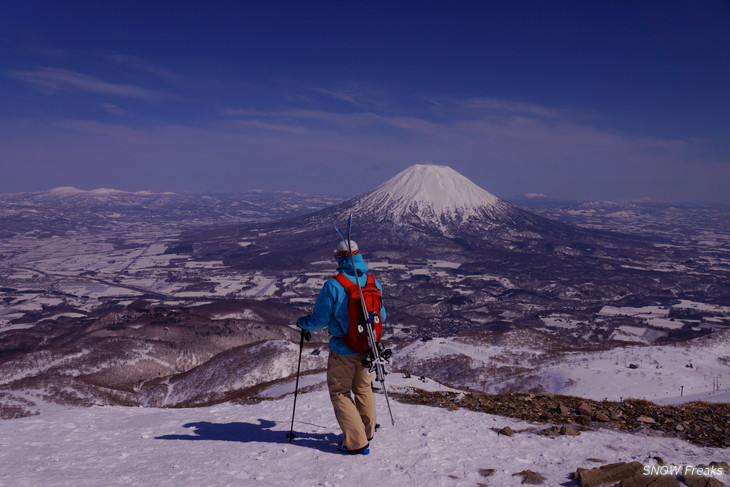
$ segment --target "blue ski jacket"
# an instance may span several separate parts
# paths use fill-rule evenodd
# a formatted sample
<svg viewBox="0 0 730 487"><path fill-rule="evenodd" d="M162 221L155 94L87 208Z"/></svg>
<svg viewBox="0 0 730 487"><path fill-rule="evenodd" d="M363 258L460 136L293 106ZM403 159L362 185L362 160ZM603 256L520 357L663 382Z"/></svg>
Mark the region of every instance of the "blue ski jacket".
<svg viewBox="0 0 730 487"><path fill-rule="evenodd" d="M311 331L321 329L327 326L331 337L329 343L330 350L346 355L358 355L349 348L341 337L347 334L349 328L348 297L344 287L331 277L324 285L319 294L315 303L312 314L299 318L297 324L300 328ZM355 266L354 270L350 257L341 257L337 260L338 264L337 271L343 274L354 283L356 271L361 286L366 285L368 267L361 255L354 255ZM385 323L386 315L385 306L381 305L381 319ZM382 287L376 279L376 284L382 295Z"/></svg>

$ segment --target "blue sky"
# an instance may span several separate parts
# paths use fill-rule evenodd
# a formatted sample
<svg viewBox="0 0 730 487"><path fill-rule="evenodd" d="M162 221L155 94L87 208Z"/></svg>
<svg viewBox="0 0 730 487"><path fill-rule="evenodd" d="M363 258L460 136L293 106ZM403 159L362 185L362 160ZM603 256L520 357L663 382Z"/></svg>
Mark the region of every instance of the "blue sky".
<svg viewBox="0 0 730 487"><path fill-rule="evenodd" d="M0 192L37 191L59 186L165 191L235 191L256 188L352 196L366 191L413 163L447 164L500 197L531 193L578 199L640 199L730 203L730 4L727 0L675 1L636 1L324 2L314 1L202 2L184 1L66 2L30 0L4 6L0 24Z"/></svg>

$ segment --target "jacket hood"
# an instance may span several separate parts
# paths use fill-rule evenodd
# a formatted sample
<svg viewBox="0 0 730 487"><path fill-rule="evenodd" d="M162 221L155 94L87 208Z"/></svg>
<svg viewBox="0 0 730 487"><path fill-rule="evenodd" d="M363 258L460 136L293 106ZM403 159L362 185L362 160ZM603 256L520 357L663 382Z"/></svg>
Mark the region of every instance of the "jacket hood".
<svg viewBox="0 0 730 487"><path fill-rule="evenodd" d="M348 256L349 257L341 257L337 259L338 266L336 271L345 273L354 276L355 274L352 263L352 259ZM368 267L363 258L361 254L357 254L352 257L354 257L355 269L357 270L357 274L360 275L367 273Z"/></svg>

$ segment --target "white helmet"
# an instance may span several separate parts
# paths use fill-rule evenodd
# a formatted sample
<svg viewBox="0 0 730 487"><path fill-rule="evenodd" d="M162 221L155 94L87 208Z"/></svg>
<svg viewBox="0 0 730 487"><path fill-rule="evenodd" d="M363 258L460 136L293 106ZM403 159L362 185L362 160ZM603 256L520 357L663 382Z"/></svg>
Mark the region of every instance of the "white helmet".
<svg viewBox="0 0 730 487"><path fill-rule="evenodd" d="M347 245L343 240L338 245L334 252L335 259L342 257L349 257L350 255ZM359 254L359 248L356 242L350 239L350 248L353 256Z"/></svg>

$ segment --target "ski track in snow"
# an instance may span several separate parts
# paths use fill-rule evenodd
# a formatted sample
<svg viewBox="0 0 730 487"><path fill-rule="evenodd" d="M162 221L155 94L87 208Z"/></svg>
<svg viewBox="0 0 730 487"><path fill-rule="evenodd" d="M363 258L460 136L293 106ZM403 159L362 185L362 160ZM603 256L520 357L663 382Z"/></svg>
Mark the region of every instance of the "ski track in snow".
<svg viewBox="0 0 730 487"><path fill-rule="evenodd" d="M292 486L389 485L419 486L486 485L501 486L520 485L521 478L512 475L528 468L546 477L545 486L574 485L567 476L579 467L590 468L600 465L587 460L596 457L605 463L627 461L656 464L652 457L660 456L669 464L697 465L727 459L727 452L717 448L701 448L678 439L602 430L583 432L580 436L551 438L523 432L511 437L499 435L491 429L510 426L514 431L534 426L527 422L463 410L454 411L391 401L397 425L390 425L383 395L377 397L382 426L373 443L370 456L349 456L336 453L339 432L326 391L315 391L298 397L294 443L285 438L289 430L293 397L251 405L224 404L206 408L186 409L163 409L108 407L56 410L40 416L0 422L0 487L61 486L94 487L103 486ZM482 477L478 469L496 469L492 477Z"/></svg>

